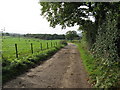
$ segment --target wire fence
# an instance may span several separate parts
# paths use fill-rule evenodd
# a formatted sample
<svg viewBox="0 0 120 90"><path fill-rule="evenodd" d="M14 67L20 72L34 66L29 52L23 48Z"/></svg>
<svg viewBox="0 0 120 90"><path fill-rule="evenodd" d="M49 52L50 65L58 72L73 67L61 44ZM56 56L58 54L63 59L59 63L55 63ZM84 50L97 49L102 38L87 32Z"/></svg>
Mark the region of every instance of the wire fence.
<svg viewBox="0 0 120 90"><path fill-rule="evenodd" d="M13 42L15 43L9 43L9 45L3 44L2 48L3 47L2 59L3 58L17 58L29 55L30 54L32 54L38 51L42 51L45 50L50 49L59 45L59 40L47 40L37 41L37 40L33 42L29 40L25 40L24 44L22 41L20 44L20 40L18 43Z"/></svg>

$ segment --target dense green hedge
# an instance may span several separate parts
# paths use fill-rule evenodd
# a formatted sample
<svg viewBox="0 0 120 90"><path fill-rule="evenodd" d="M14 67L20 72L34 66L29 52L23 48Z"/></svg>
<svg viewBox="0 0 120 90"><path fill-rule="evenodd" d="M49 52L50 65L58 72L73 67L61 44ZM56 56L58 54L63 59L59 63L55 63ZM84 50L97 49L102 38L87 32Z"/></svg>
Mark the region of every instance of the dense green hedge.
<svg viewBox="0 0 120 90"><path fill-rule="evenodd" d="M98 69L102 71L102 73L98 76L96 77L97 81L95 86L98 87L103 87L107 88L108 87L115 86L116 82L119 81L120 71L118 65L120 61L120 56L119 58L118 53L120 53L120 52L117 52L117 48L118 50L116 43L119 43L117 42L116 42L120 34L120 30L117 27L117 21L118 17L115 15L113 15L113 12L109 11L109 12L106 16L106 18L102 24L103 25L100 25L98 29L98 33L96 37L96 41L93 48L93 55L95 56L97 64L96 64Z"/></svg>
<svg viewBox="0 0 120 90"><path fill-rule="evenodd" d="M98 71L96 72L98 73L94 72L93 71L92 78L94 78L94 86L97 87L103 88L116 87L120 79L120 31L118 25L118 18L120 17L118 13L119 12L117 12L110 10L106 13L106 17L102 22L102 24L99 24L98 27L97 32L96 34L94 33L96 36L94 37L95 39L94 43L92 42L92 38L94 38L89 35L91 35L89 31L89 30L86 29L83 34L84 35L83 40L84 45L88 45L86 47L84 46L85 49L83 50L90 50L89 54L90 53L91 53L95 60L93 60L95 65L94 67L97 68L92 70ZM90 59L88 59L85 61L89 63ZM91 30L94 28L92 27L88 28ZM84 42L88 42L86 43ZM88 38L89 37L89 40Z"/></svg>

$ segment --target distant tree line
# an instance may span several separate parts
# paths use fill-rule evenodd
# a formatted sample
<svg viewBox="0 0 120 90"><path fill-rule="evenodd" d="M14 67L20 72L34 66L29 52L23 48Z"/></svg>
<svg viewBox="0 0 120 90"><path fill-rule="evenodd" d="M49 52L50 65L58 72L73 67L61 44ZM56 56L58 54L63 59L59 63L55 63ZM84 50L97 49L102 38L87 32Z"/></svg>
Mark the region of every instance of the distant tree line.
<svg viewBox="0 0 120 90"><path fill-rule="evenodd" d="M26 34L23 36L27 37L36 38L47 40L51 40L60 39L65 39L65 35L64 34L60 35L56 34Z"/></svg>
<svg viewBox="0 0 120 90"><path fill-rule="evenodd" d="M12 33L5 32L7 33L2 33L2 36L8 36L17 37L24 36L24 34Z"/></svg>
<svg viewBox="0 0 120 90"><path fill-rule="evenodd" d="M70 31L66 32L66 36L65 34L57 35L59 34L24 34L10 33L2 33L3 36L7 36L18 37L22 37L35 38L46 40L53 40L57 39L62 40L66 39L67 40L80 40L81 38L77 33L77 32L73 30L74 31Z"/></svg>

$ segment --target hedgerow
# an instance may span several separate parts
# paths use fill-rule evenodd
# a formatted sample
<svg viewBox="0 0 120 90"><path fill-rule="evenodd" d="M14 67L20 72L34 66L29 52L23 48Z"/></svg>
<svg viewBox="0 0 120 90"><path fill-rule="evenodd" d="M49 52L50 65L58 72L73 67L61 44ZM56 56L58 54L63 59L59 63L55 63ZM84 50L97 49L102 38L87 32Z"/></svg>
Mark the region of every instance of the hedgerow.
<svg viewBox="0 0 120 90"><path fill-rule="evenodd" d="M96 59L97 64L96 62L97 67L101 72L101 74L100 75L96 77L96 83L95 87L99 87L106 88L113 86L114 86L117 84L115 83L119 81L119 76L120 74L118 65L120 61L120 57L118 55L116 43L119 43L117 42L116 42L120 33L120 31L117 27L117 18L119 18L115 15L113 15L113 12L109 11L107 15L106 14L106 18L102 24L103 25L100 25L98 29L98 33L96 37L96 41L94 45L93 52Z"/></svg>
<svg viewBox="0 0 120 90"><path fill-rule="evenodd" d="M98 28L94 23L88 22L88 23L84 25L83 36L80 44L78 44L79 49L81 54L81 59L82 57L85 66L88 71L89 74L92 82L91 83L95 86L93 87L102 88L106 88L117 87L119 86L120 76L120 31L119 24L120 16L118 12L115 11L117 10L110 10L106 13L105 17L106 15L105 19L100 22L99 21ZM97 28L93 27L96 26ZM96 32L95 30L96 28ZM92 65L93 64L95 65Z"/></svg>

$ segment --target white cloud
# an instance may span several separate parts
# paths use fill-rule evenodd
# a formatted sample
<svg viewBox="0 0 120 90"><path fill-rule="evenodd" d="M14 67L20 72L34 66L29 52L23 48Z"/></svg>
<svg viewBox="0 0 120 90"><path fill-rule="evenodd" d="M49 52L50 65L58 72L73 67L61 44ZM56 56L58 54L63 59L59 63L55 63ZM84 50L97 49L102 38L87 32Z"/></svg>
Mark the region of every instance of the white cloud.
<svg viewBox="0 0 120 90"><path fill-rule="evenodd" d="M40 15L40 5L38 4L39 0L0 0L0 29L6 28L6 32L21 33L49 33L54 34L54 33L58 34L62 34L68 31L69 30L77 30L78 28L78 26L70 28L68 28L65 30L61 30L60 26L59 26L56 28L55 29L51 27L49 27L49 22L47 22L47 20L41 16Z"/></svg>

